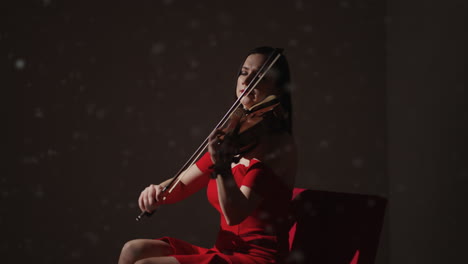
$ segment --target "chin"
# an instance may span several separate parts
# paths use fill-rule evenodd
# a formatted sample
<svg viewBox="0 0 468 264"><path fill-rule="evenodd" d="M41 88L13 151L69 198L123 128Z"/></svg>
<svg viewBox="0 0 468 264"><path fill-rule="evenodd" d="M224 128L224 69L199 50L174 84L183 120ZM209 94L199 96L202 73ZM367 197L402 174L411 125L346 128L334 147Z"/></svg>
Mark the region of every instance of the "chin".
<svg viewBox="0 0 468 264"><path fill-rule="evenodd" d="M252 98L244 97L245 98L241 99L241 103L245 109L249 109L250 107L254 105L252 100L250 99Z"/></svg>

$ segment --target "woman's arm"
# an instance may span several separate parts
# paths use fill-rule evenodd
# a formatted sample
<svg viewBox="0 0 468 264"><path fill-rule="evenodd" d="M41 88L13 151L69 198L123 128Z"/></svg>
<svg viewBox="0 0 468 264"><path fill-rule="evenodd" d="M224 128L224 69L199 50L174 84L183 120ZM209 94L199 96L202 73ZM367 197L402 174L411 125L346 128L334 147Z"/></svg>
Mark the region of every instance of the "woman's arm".
<svg viewBox="0 0 468 264"><path fill-rule="evenodd" d="M180 179L175 188L172 189L169 185L173 178L171 178L157 185L152 184L143 190L138 200L139 206L142 211L153 212L160 204L169 204L178 202L188 197L206 186L210 177L205 173L204 173L194 164L179 175ZM164 193L162 191L167 185L168 187Z"/></svg>
<svg viewBox="0 0 468 264"><path fill-rule="evenodd" d="M229 136L225 135L223 131L217 129L209 138L209 143L208 148L213 162L216 175L217 188L218 192L218 197L222 211L228 225L236 225L240 223L253 212L256 207L258 207L262 200L262 197L254 192L251 188L244 186L238 187L232 174L231 167L233 156L237 153L235 145ZM225 136L223 140L220 140L221 136Z"/></svg>
<svg viewBox="0 0 468 264"><path fill-rule="evenodd" d="M216 179L217 183L218 196L221 208L228 225L236 225L241 223L246 218L258 207L262 200L262 197L254 192L251 188L244 186L238 187L236 183L229 166L229 170L226 170L218 174Z"/></svg>

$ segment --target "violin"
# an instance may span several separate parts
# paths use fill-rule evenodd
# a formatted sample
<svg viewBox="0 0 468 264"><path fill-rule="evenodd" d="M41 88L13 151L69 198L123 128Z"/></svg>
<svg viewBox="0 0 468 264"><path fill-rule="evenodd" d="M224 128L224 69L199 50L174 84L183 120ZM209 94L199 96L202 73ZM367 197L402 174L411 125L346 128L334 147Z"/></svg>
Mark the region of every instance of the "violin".
<svg viewBox="0 0 468 264"><path fill-rule="evenodd" d="M215 127L209 135L221 129L223 135L219 137L222 142L228 137L230 141L235 143L237 151L233 159L235 163L239 162L241 155L248 152L257 146L262 135L282 130L285 126L285 115L279 100L274 94L267 97L261 102L253 106L248 109L244 109L241 103L242 98L249 95L272 67L282 54L283 49L275 49L260 68L242 93ZM168 185L163 188L161 192L162 198L164 201L166 196L170 194L182 179L184 171L195 163L206 151L210 136L208 136L184 165L179 170L176 175ZM145 211L136 217L136 221L140 221L144 216L149 217L156 211L148 212Z"/></svg>
<svg viewBox="0 0 468 264"><path fill-rule="evenodd" d="M231 142L234 142L238 149L236 155L241 155L248 152L256 146L263 135L274 133L277 131L283 131L285 126L285 115L278 99L275 95L270 95L261 102L255 105L248 110L240 108L232 114L225 128L220 129L225 136L219 137L222 142L226 136L230 137Z"/></svg>

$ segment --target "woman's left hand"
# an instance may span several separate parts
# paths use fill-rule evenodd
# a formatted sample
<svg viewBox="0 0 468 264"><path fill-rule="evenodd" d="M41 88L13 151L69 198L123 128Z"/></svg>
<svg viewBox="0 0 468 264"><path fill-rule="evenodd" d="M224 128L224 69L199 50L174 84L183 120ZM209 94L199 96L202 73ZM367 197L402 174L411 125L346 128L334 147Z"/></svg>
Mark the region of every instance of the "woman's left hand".
<svg viewBox="0 0 468 264"><path fill-rule="evenodd" d="M216 167L226 168L230 168L231 164L233 161L234 156L238 154L238 149L234 141L234 137L228 133L227 134L221 130L217 129L209 136L208 151L210 152L211 158Z"/></svg>

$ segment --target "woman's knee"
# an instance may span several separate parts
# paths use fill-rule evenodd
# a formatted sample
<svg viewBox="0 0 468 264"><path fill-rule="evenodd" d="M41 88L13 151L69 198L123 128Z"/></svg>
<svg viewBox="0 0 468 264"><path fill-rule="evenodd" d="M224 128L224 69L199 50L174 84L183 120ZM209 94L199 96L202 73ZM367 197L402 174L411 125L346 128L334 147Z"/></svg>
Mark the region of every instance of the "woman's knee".
<svg viewBox="0 0 468 264"><path fill-rule="evenodd" d="M121 255L127 257L125 258L137 259L149 257L167 256L173 253L172 247L167 243L163 241L157 240L141 239L132 240L127 242L123 247Z"/></svg>
<svg viewBox="0 0 468 264"><path fill-rule="evenodd" d="M172 257L152 257L154 258L149 258L140 260L134 263L137 264L180 264L176 258Z"/></svg>
<svg viewBox="0 0 468 264"><path fill-rule="evenodd" d="M136 240L132 240L125 243L122 249L119 260L119 263L132 263L138 259L138 255L140 255L141 249L142 248L138 245L141 244Z"/></svg>

